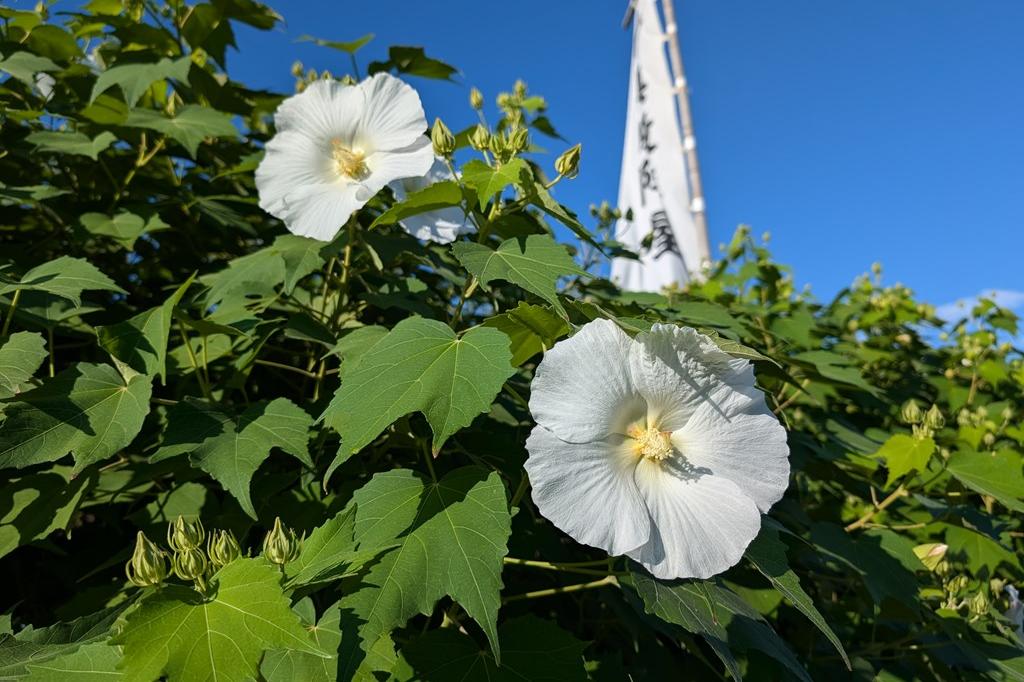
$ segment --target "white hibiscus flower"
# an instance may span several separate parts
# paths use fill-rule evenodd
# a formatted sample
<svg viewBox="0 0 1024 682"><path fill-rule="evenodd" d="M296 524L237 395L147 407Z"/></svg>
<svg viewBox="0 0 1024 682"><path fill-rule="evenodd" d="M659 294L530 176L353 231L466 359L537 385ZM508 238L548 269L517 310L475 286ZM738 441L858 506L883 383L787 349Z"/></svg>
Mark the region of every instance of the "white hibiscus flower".
<svg viewBox="0 0 1024 682"><path fill-rule="evenodd" d="M413 88L389 74L379 73L355 85L347 86L336 80L318 80L301 93L286 99L275 113L276 135L266 144L266 153L255 174L261 208L282 220L292 233L327 241L331 240L354 212L364 205L387 184L397 179L424 176L434 159L430 141L425 135L427 124L419 97Z"/></svg>
<svg viewBox="0 0 1024 682"><path fill-rule="evenodd" d="M476 231L475 228L461 207L448 207L411 216L403 219L401 225L405 231L419 239L445 244L454 241L459 235ZM443 159L435 157L434 163L424 176L404 179L389 183L397 201L404 201L408 195L435 183L453 179L454 176Z"/></svg>
<svg viewBox="0 0 1024 682"><path fill-rule="evenodd" d="M578 541L618 555L627 554L659 578L710 577L736 564L760 529L760 516L781 498L788 484L789 468L786 432L767 408L763 394L755 388L752 364L721 352L711 339L689 328L660 324L632 339L609 320L591 321L572 337L555 345L540 363L533 382L530 408L537 423L526 444L529 454L526 466L532 485L532 497L543 515Z"/></svg>

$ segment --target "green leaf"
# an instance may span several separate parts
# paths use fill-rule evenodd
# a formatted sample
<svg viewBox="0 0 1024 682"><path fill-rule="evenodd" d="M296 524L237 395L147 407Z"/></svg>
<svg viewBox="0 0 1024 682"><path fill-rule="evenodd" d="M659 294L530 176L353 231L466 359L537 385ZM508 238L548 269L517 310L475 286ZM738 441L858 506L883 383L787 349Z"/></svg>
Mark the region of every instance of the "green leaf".
<svg viewBox="0 0 1024 682"><path fill-rule="evenodd" d="M931 437L924 437L920 438L904 434L895 434L888 439L874 455L885 462L888 469L887 487L892 485L895 481L911 471L924 471L929 460L936 450L936 446Z"/></svg>
<svg viewBox="0 0 1024 682"><path fill-rule="evenodd" d="M81 224L85 230L93 234L111 237L126 249L131 250L139 237L144 233L157 231L170 227L155 212L147 219L127 211L122 211L114 216L92 212L81 215L79 219Z"/></svg>
<svg viewBox="0 0 1024 682"><path fill-rule="evenodd" d="M21 290L43 291L69 300L77 307L81 306L81 292L87 290L102 290L126 293L108 277L86 260L66 256L65 255L36 267L24 274L18 283L9 284L0 289L0 294Z"/></svg>
<svg viewBox="0 0 1024 682"><path fill-rule="evenodd" d="M512 528L505 488L498 474L473 465L455 470L436 483L428 482L412 471L398 469L377 474L353 495L357 508L355 540L364 546L381 546L397 541L401 544L381 557L361 579L360 587L342 598L343 617L356 620L363 654L384 634L403 624L416 613L430 614L439 598L450 596L482 627L498 659L497 614L500 604L502 562ZM341 679L348 679L362 657L355 644L343 642Z"/></svg>
<svg viewBox="0 0 1024 682"><path fill-rule="evenodd" d="M370 229L380 225L389 225L415 215L444 208L461 205L463 198L462 190L457 182L450 180L432 184L424 188L409 194L405 200L397 203L379 216L371 223Z"/></svg>
<svg viewBox="0 0 1024 682"><path fill-rule="evenodd" d="M236 419L225 413L215 406L196 399L186 398L168 411L168 421L162 446L152 457L155 462L189 452L191 461L221 483L239 502L243 510L255 520L257 515L250 496L250 484L253 475L275 447L282 449L306 465L312 467L308 451L309 428L313 425L311 416L286 398L280 398L268 403L254 403Z"/></svg>
<svg viewBox="0 0 1024 682"><path fill-rule="evenodd" d="M858 388L874 395L878 395L878 389L865 380L859 367L853 364L853 360L835 352L822 350L810 350L793 355L791 359L811 365L824 378L834 382Z"/></svg>
<svg viewBox="0 0 1024 682"><path fill-rule="evenodd" d="M166 57L155 63L137 63L114 66L102 72L94 83L89 102L93 102L104 92L115 85L121 88L125 101L129 107L133 107L154 82L170 78L187 83L192 57L186 56L172 61Z"/></svg>
<svg viewBox="0 0 1024 682"><path fill-rule="evenodd" d="M0 678L5 680L28 675L28 665L38 665L70 654L81 647L107 639L111 628L124 611L125 605L105 609L69 622L61 622L47 627L36 629L29 627L14 635L0 634Z"/></svg>
<svg viewBox="0 0 1024 682"><path fill-rule="evenodd" d="M516 308L505 313L488 318L483 322L483 326L497 328L511 339L512 364L518 367L535 355L553 346L556 341L569 333L570 328L567 322L547 307L520 302Z"/></svg>
<svg viewBox="0 0 1024 682"><path fill-rule="evenodd" d="M589 679L584 663L582 653L586 645L553 623L530 614L504 623L497 629L503 648L503 660L499 666L489 652L481 650L471 637L453 628L434 629L401 648L403 656L416 672L416 679L425 682L448 682L452 680L487 680L493 682L584 682Z"/></svg>
<svg viewBox="0 0 1024 682"><path fill-rule="evenodd" d="M785 644L759 614L734 593L719 585L706 581L691 580L663 581L655 579L642 571L632 571L632 582L644 605L646 612L704 639L736 680L742 677L730 647L742 650L756 649L774 658L796 677L810 682L810 677Z"/></svg>
<svg viewBox="0 0 1024 682"><path fill-rule="evenodd" d="M949 548L947 556L966 565L974 576L983 579L995 576L1000 565L1004 563L1019 570L1021 565L1014 553L995 540L978 532L963 527L947 525L945 535L946 543Z"/></svg>
<svg viewBox="0 0 1024 682"><path fill-rule="evenodd" d="M321 526L317 528L304 540L299 557L285 565L288 586L307 585L330 581L354 574L358 571L370 560L381 552L382 548L374 547L368 550L358 550L354 537L356 514L356 507L349 507L336 515Z"/></svg>
<svg viewBox="0 0 1024 682"><path fill-rule="evenodd" d="M327 47L333 49L339 50L349 54L354 54L361 48L371 41L374 37L374 33L369 33L352 41L346 42L332 41L321 39L308 35L303 35L298 38L296 42L312 42L319 46Z"/></svg>
<svg viewBox="0 0 1024 682"><path fill-rule="evenodd" d="M125 674L116 669L122 657L120 648L100 642L85 645L73 652L38 664L30 664L26 666L29 672L28 679L41 682L100 682L120 680Z"/></svg>
<svg viewBox="0 0 1024 682"><path fill-rule="evenodd" d="M113 641L123 646L124 656L122 668L129 680L153 680L165 674L169 681L256 679L262 654L269 649L292 649L316 655L326 655L317 647L292 611L279 583L279 573L262 559L240 559L228 564L212 577L211 583L217 594L206 602L194 589L168 584L160 590L149 593L139 608L127 616L123 629Z"/></svg>
<svg viewBox="0 0 1024 682"><path fill-rule="evenodd" d="M124 126L150 129L164 134L181 144L188 152L191 157L195 158L198 146L205 138L222 137L236 137L238 133L229 115L211 108L192 104L183 107L177 111L174 117L166 117L158 112L147 109L132 109L124 123Z"/></svg>
<svg viewBox="0 0 1024 682"><path fill-rule="evenodd" d="M56 131L36 131L26 137L26 141L35 145L39 150L66 154L87 156L94 161L98 159L98 155L117 139L115 135L107 131L102 132L93 139L80 132Z"/></svg>
<svg viewBox="0 0 1024 682"><path fill-rule="evenodd" d="M138 433L149 410L151 384L149 377L137 376L126 382L112 366L78 362L41 386L7 401L4 409L5 419L0 426L0 468L11 467L18 468L60 459L70 452L74 455L76 473L93 463L105 460L127 446Z"/></svg>
<svg viewBox="0 0 1024 682"><path fill-rule="evenodd" d="M558 278L565 275L587 275L586 271L578 267L565 247L547 235L531 235L506 240L495 250L474 242L458 242L453 247L453 252L466 269L478 278L484 287L494 280L503 280L511 282L539 296L564 314L564 310L557 296L556 285Z"/></svg>
<svg viewBox="0 0 1024 682"><path fill-rule="evenodd" d="M782 594L822 632L838 651L848 669L852 669L849 659L840 640L814 605L811 599L803 589L796 574L788 565L785 546L780 539L777 529L765 524L756 538L748 547L745 555L748 561Z"/></svg>
<svg viewBox="0 0 1024 682"><path fill-rule="evenodd" d="M368 68L370 74L394 69L400 73L434 79L449 80L451 76L458 72L455 68L445 63L427 56L422 47L398 46L389 46L389 59L385 62L371 62Z"/></svg>
<svg viewBox="0 0 1024 682"><path fill-rule="evenodd" d="M17 51L0 60L0 70L9 74L14 78L32 87L35 83L34 78L37 73L59 71L60 67L48 58L40 56L24 51Z"/></svg>
<svg viewBox="0 0 1024 682"><path fill-rule="evenodd" d="M191 277L182 285L161 305L139 314L123 322L108 326L100 326L96 328L99 345L109 353L114 360L141 374L150 376L159 375L163 381L166 374L166 356L172 321L173 311L195 278Z"/></svg>
<svg viewBox="0 0 1024 682"><path fill-rule="evenodd" d="M28 475L17 479L10 479L0 490L0 557L29 542L44 537L57 530L67 530L70 526L75 512L78 508L83 496L95 483L94 477L88 476L69 477L70 470L57 466L53 471Z"/></svg>
<svg viewBox="0 0 1024 682"><path fill-rule="evenodd" d="M19 392L21 386L31 378L41 365L48 355L42 335L34 332L18 332L10 336L0 348L0 399L10 398Z"/></svg>
<svg viewBox="0 0 1024 682"><path fill-rule="evenodd" d="M496 169L477 159L470 160L461 169L463 183L475 190L481 210L494 195L501 192L510 185L520 184L520 173L530 173L529 167L523 159L515 158Z"/></svg>
<svg viewBox="0 0 1024 682"><path fill-rule="evenodd" d="M596 240L594 236L579 220L576 214L565 206L556 201L549 191L542 186L532 181L532 172L527 171L530 181L527 185L524 181L526 195L529 201L550 216L555 218L570 229L581 240L598 248L603 249L602 245Z"/></svg>
<svg viewBox="0 0 1024 682"><path fill-rule="evenodd" d="M37 202L68 194L68 191L56 188L51 185L9 186L0 182L0 206L8 203L19 204L23 204L33 202Z"/></svg>
<svg viewBox="0 0 1024 682"><path fill-rule="evenodd" d="M947 470L959 481L976 492L993 497L1009 509L1018 512L1024 512L1024 474L1022 474L1022 457L1012 450L1001 450L994 453L984 453L957 451L950 458L947 464Z"/></svg>
<svg viewBox="0 0 1024 682"><path fill-rule="evenodd" d="M325 476L325 482L337 465L369 443L396 419L414 411L422 412L433 430L433 449L436 454L448 438L460 429L469 425L477 414L487 411L506 379L513 374L508 337L493 328L475 327L459 338L446 324L413 316L402 321L382 339L360 356L358 363L345 363L341 370L341 386L321 418L342 436L342 444L337 457Z"/></svg>

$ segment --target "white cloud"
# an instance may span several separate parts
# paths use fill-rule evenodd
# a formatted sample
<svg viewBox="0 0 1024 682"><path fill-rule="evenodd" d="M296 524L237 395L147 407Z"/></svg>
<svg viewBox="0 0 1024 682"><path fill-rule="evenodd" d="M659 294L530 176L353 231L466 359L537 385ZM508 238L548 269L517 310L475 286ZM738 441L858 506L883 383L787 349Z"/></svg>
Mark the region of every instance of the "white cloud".
<svg viewBox="0 0 1024 682"><path fill-rule="evenodd" d="M960 299L936 307L936 315L940 318L949 322L953 322L969 315L971 309L976 305L980 298L989 298L995 301L999 306L1013 310L1024 308L1024 291L1001 289L986 289L973 296Z"/></svg>

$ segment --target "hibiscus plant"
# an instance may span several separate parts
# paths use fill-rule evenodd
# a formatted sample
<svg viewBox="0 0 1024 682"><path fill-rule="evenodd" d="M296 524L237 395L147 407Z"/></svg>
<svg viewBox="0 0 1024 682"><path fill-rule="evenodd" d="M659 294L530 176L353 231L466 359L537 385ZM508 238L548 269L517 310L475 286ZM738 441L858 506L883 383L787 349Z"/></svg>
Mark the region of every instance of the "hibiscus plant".
<svg viewBox="0 0 1024 682"><path fill-rule="evenodd" d="M229 77L237 29L273 30L282 17L254 0L92 0L53 10L0 9L0 679L337 680L1024 680L1024 606L1019 599L1024 541L1024 372L1016 316L985 299L946 322L875 268L827 302L795 289L792 275L742 226L700 278L662 293L627 293L604 277L610 257L632 257L611 236L622 213L604 203L581 215L558 201L560 186L586 173L586 153L555 131L543 98L518 82L501 94L467 90L454 68L418 47L392 46L380 62L361 58L371 35L348 43L319 40L333 74L294 66L295 92L256 91ZM468 101L461 120L438 121L419 99L424 90Z"/></svg>

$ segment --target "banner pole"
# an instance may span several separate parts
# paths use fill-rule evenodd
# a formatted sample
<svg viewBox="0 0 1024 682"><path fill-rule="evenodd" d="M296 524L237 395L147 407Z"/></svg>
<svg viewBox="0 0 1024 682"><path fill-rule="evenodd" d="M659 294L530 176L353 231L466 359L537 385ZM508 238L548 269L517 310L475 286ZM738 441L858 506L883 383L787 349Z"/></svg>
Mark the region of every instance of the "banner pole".
<svg viewBox="0 0 1024 682"><path fill-rule="evenodd" d="M678 29L672 0L662 0L670 59L674 78L674 84L683 139L684 153L692 192L691 209L697 229L701 252L701 260L706 263L710 263L711 257L703 191L688 93L680 46Z"/></svg>

